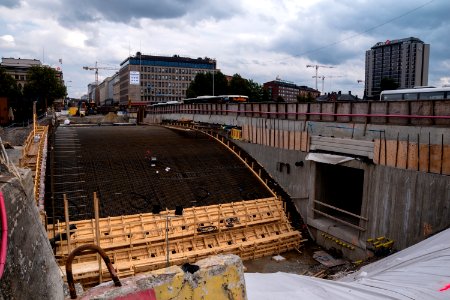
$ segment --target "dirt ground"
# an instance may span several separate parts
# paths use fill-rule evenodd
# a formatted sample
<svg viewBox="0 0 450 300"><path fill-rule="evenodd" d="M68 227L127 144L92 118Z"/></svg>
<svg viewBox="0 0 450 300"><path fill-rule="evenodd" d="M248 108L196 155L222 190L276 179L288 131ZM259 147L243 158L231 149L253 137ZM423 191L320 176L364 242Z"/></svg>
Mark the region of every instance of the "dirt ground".
<svg viewBox="0 0 450 300"><path fill-rule="evenodd" d="M341 265L333 267L324 266L313 258L314 252L324 250L314 243L308 241L301 247L299 251L294 250L279 254L286 259L285 260L279 261L270 256L243 262L246 273L271 273L280 272L291 273L301 275L314 276L326 279L337 279L355 271L361 267L361 266L348 261Z"/></svg>

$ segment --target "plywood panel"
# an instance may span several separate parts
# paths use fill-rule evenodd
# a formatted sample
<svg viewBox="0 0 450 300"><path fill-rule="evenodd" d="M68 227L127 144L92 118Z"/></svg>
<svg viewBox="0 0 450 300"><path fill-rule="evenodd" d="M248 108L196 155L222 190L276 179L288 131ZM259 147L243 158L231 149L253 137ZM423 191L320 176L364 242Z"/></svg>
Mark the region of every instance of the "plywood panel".
<svg viewBox="0 0 450 300"><path fill-rule="evenodd" d="M418 148L417 143L409 143L408 148L408 157L407 168L410 170L418 170Z"/></svg>
<svg viewBox="0 0 450 300"><path fill-rule="evenodd" d="M294 138L295 138L294 145L294 149L297 150L301 150L301 132L299 131L295 131Z"/></svg>
<svg viewBox="0 0 450 300"><path fill-rule="evenodd" d="M442 146L440 145L431 145L430 152L431 161L430 162L430 168L429 172L433 173L440 174L441 170L442 162Z"/></svg>
<svg viewBox="0 0 450 300"><path fill-rule="evenodd" d="M375 164L380 164L380 141L379 139L375 139L374 144L374 155L373 160Z"/></svg>
<svg viewBox="0 0 450 300"><path fill-rule="evenodd" d="M374 163L382 165L386 165L386 159L387 161L386 155L387 151L386 147L386 143L385 140L376 139L374 143L374 159L373 157Z"/></svg>
<svg viewBox="0 0 450 300"><path fill-rule="evenodd" d="M295 148L295 132L291 131L289 131L289 144L288 149L290 150L294 150Z"/></svg>
<svg viewBox="0 0 450 300"><path fill-rule="evenodd" d="M444 145L444 149L442 167L442 174L446 175L450 175L450 145Z"/></svg>
<svg viewBox="0 0 450 300"><path fill-rule="evenodd" d="M407 165L408 153L408 142L406 141L399 141L398 147L397 166L397 167L402 169L406 169Z"/></svg>
<svg viewBox="0 0 450 300"><path fill-rule="evenodd" d="M274 147L277 148L279 147L279 130L275 129L274 132Z"/></svg>
<svg viewBox="0 0 450 300"><path fill-rule="evenodd" d="M387 152L387 165L393 167L395 167L396 166L397 154L398 151L397 142L396 140L388 140L387 142L386 140Z"/></svg>
<svg viewBox="0 0 450 300"><path fill-rule="evenodd" d="M250 141L249 136L249 125L243 125L242 128L242 139L245 141Z"/></svg>
<svg viewBox="0 0 450 300"><path fill-rule="evenodd" d="M289 131L283 131L283 149L289 149Z"/></svg>
<svg viewBox="0 0 450 300"><path fill-rule="evenodd" d="M302 131L301 136L301 150L307 152L309 149L309 142L308 133L304 131Z"/></svg>
<svg viewBox="0 0 450 300"><path fill-rule="evenodd" d="M427 144L420 144L419 147L419 158L418 156L419 162L419 170L423 172L428 172L429 170L429 145Z"/></svg>

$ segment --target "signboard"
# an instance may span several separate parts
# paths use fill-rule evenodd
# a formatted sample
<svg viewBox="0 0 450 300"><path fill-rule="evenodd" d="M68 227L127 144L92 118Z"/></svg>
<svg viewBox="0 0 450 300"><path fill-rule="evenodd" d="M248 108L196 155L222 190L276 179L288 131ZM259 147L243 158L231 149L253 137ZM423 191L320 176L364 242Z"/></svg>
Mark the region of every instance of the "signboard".
<svg viewBox="0 0 450 300"><path fill-rule="evenodd" d="M140 72L138 71L130 71L130 84L133 85L140 85Z"/></svg>

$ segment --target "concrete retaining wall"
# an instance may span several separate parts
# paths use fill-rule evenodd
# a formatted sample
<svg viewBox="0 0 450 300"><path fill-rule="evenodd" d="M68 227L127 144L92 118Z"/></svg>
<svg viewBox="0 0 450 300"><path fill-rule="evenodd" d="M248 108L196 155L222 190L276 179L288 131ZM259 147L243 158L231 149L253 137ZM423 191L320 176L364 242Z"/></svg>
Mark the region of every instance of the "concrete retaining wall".
<svg viewBox="0 0 450 300"><path fill-rule="evenodd" d="M409 126L395 125L383 118L386 124L372 124L384 121L373 119L371 124L343 123L319 121L306 120L274 119L272 114L269 118L255 118L239 115L169 114L160 115L148 115L147 122L157 123L163 120L189 120L200 122L243 126L253 142L243 141L234 141L259 162L264 168L291 197L304 220L310 227L313 236L321 245L340 249L349 257L357 258L368 256L366 239L383 236L395 240L394 249L402 249L424 239L429 235L450 226L450 180L448 176L395 168L387 166L373 164L370 159L349 161L341 165L351 168L364 170L363 194L360 214L369 220L361 220L358 226L364 230L352 228L322 216L317 216L313 211L317 176L316 167L318 163L304 160L308 152L285 149L278 143L271 143L272 147L259 143L265 139L257 136L265 132L283 132L290 136L292 132L306 131L310 136L317 136L370 141L378 139L449 145L450 128L438 126ZM400 114L410 108L419 109L414 102L408 105L391 103L387 106L376 103L369 107L364 102L351 107L356 110L372 109L381 114L383 109L389 108L393 113L396 108ZM277 108L266 104L256 104L260 111L272 111ZM333 105L312 105L308 108L316 110L321 109L330 110ZM279 168L280 164L290 165L290 172ZM354 251L341 246L342 243L355 246ZM439 103L435 103L434 112L444 109ZM337 105L336 109L344 110L349 107ZM287 107L290 111L295 108Z"/></svg>
<svg viewBox="0 0 450 300"><path fill-rule="evenodd" d="M40 221L39 212L33 197L33 182L30 170L20 169L24 179L22 188L18 179L2 172L0 187L4 195L5 203L8 219L8 246L5 272L0 282L0 299L63 299L63 284L59 269L56 264L46 232Z"/></svg>

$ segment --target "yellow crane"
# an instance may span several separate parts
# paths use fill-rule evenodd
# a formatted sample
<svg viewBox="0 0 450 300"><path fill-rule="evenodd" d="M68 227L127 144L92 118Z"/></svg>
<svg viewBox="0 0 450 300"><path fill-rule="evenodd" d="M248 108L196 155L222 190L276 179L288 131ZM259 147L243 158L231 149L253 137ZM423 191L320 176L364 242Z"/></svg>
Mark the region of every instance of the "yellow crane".
<svg viewBox="0 0 450 300"><path fill-rule="evenodd" d="M98 66L97 60L95 63L95 66L91 67L92 66L83 66L83 69L86 70L94 70L95 72L95 83L97 87L98 85L98 71L99 69L106 70L119 70L119 68L115 67Z"/></svg>
<svg viewBox="0 0 450 300"><path fill-rule="evenodd" d="M318 65L308 65L305 67L310 68L315 68L315 74L316 72L315 76L316 80L315 85L315 89L318 90L318 84L317 80L318 76L318 69L321 68L335 68L334 66Z"/></svg>

